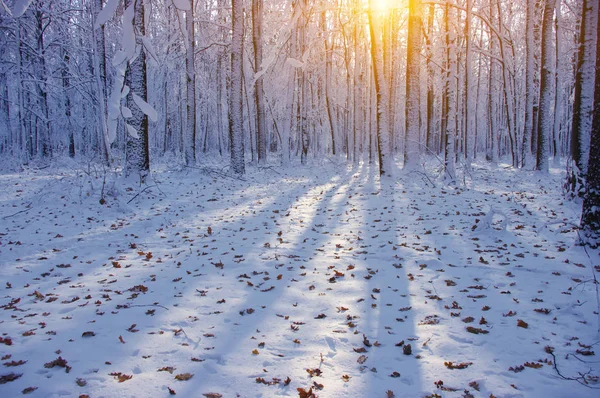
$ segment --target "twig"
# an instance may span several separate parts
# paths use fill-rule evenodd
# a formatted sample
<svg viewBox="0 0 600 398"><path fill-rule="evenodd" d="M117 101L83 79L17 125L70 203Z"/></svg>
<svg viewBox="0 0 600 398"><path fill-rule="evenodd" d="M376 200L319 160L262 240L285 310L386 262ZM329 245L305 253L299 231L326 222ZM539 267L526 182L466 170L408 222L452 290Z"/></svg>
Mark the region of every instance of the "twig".
<svg viewBox="0 0 600 398"><path fill-rule="evenodd" d="M546 352L550 354L553 358L553 366L555 370L559 377L565 380L575 381L584 386L591 389L600 389L600 387L593 387L588 385L585 376L591 373L591 370L583 374L581 374L581 372L579 377L568 377L563 375L559 370L557 366L557 362L556 357L553 351L553 349L546 349Z"/></svg>
<svg viewBox="0 0 600 398"><path fill-rule="evenodd" d="M148 186L144 188L144 189L139 192L126 203L128 204L138 197L141 194L147 190L151 188L156 187L156 185L151 185L153 186Z"/></svg>
<svg viewBox="0 0 600 398"><path fill-rule="evenodd" d="M159 304L150 304L148 305L128 305L128 307L160 307L164 309L168 310L170 309L166 307Z"/></svg>
<svg viewBox="0 0 600 398"><path fill-rule="evenodd" d="M3 219L6 219L17 215L22 213L27 212L33 208L34 207L30 207L26 209L25 209L10 215L4 216Z"/></svg>

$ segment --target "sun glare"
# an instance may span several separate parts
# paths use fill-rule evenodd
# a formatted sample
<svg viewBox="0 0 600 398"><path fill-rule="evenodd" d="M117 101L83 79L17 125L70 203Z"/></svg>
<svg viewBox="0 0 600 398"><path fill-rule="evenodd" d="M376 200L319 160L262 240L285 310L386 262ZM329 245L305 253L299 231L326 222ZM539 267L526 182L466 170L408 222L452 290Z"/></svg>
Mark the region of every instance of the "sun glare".
<svg viewBox="0 0 600 398"><path fill-rule="evenodd" d="M371 10L377 12L386 12L392 9L392 4L400 0L369 0Z"/></svg>

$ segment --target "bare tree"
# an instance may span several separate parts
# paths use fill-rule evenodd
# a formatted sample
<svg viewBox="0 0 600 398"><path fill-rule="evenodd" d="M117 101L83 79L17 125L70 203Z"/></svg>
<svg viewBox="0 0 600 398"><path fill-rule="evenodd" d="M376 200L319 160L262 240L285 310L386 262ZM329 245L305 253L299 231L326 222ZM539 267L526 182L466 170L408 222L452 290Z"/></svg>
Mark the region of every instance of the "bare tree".
<svg viewBox="0 0 600 398"><path fill-rule="evenodd" d="M536 170L547 173L549 170L549 140L553 125L553 109L552 105L553 99L553 62L552 58L553 50L553 39L554 35L552 34L555 0L545 0L542 29L542 48L541 71L539 116L537 135L538 136L537 145Z"/></svg>
<svg viewBox="0 0 600 398"><path fill-rule="evenodd" d="M371 40L371 53L375 86L376 98L376 118L377 144L379 160L379 171L381 176L387 175L391 175L391 158L389 140L390 140L389 107L389 88L384 74L383 61L382 32L379 23L380 15L374 15L374 8L371 0L370 1L369 23Z"/></svg>
<svg viewBox="0 0 600 398"><path fill-rule="evenodd" d="M596 67L595 71L594 98L592 126L591 135L590 148L587 169L587 175L581 220L581 228L584 242L594 248L600 247L600 68ZM596 65L600 65L600 40L597 40L595 57L596 61ZM596 31L599 38L600 36L600 27L596 24ZM600 9L595 16L600 20Z"/></svg>
<svg viewBox="0 0 600 398"><path fill-rule="evenodd" d="M264 77L263 79L264 71L262 70L263 54L263 0L254 0L252 3L252 19L253 23L252 27L254 54L255 77L254 90L254 99L256 110L257 149L258 159L258 163L262 164L266 163L267 157L267 136L265 116L265 104L263 87Z"/></svg>
<svg viewBox="0 0 600 398"><path fill-rule="evenodd" d="M231 164L233 171L237 174L245 174L244 146L243 115L243 47L244 31L243 22L244 18L243 5L243 0L232 0L232 32L231 55L231 79L229 97L229 131L231 147Z"/></svg>
<svg viewBox="0 0 600 398"><path fill-rule="evenodd" d="M404 165L408 170L415 168L419 165L420 153L420 68L421 64L420 60L420 56L422 36L422 19L421 0L409 0L409 9L406 78L406 134L404 154Z"/></svg>

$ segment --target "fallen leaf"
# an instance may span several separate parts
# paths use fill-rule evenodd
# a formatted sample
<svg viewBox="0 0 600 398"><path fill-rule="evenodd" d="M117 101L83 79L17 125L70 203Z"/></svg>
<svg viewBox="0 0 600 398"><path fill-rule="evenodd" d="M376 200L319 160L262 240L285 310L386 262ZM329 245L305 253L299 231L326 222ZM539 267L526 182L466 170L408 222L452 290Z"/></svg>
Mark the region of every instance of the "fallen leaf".
<svg viewBox="0 0 600 398"><path fill-rule="evenodd" d="M194 375L190 373L182 373L184 374L179 374L175 376L175 379L181 381L186 381L191 379Z"/></svg>

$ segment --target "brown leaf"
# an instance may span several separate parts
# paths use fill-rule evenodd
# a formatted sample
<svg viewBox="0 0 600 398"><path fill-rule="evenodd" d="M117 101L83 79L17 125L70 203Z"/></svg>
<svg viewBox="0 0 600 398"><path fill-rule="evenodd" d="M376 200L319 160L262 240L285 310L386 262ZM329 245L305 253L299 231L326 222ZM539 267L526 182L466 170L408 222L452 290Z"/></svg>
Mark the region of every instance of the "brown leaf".
<svg viewBox="0 0 600 398"><path fill-rule="evenodd" d="M395 396L393 392L394 391L388 390L387 390L386 394L387 398L394 398Z"/></svg>
<svg viewBox="0 0 600 398"><path fill-rule="evenodd" d="M452 362L444 362L444 364L447 368L452 370L455 369L465 369L471 365L472 365L472 362L464 362L455 364Z"/></svg>
<svg viewBox="0 0 600 398"><path fill-rule="evenodd" d="M222 394L213 392L211 392L207 393L201 394L208 398L221 398L222 396Z"/></svg>
<svg viewBox="0 0 600 398"><path fill-rule="evenodd" d="M22 365L26 363L27 361L22 360L16 361L12 360L14 361L6 362L5 361L4 366L9 367L14 367Z"/></svg>
<svg viewBox="0 0 600 398"><path fill-rule="evenodd" d="M368 357L364 355L361 355L357 360L357 361L359 364L363 364L367 359Z"/></svg>
<svg viewBox="0 0 600 398"><path fill-rule="evenodd" d="M22 394L28 394L32 392L33 392L39 388L37 387L28 387L22 390Z"/></svg>
<svg viewBox="0 0 600 398"><path fill-rule="evenodd" d="M482 329L469 326L465 329L470 333L477 334L488 334L489 332L489 331Z"/></svg>
<svg viewBox="0 0 600 398"><path fill-rule="evenodd" d="M163 367L157 370L157 372L165 371L171 373L169 374L173 374L173 373L176 368L169 366L165 366L167 367Z"/></svg>
<svg viewBox="0 0 600 398"><path fill-rule="evenodd" d="M121 383L131 379L134 376L125 374L121 374L117 376L117 379L120 384Z"/></svg>
<svg viewBox="0 0 600 398"><path fill-rule="evenodd" d="M302 388L297 388L298 394L299 392L299 398L317 398L316 395L314 395L312 388L312 386L308 391Z"/></svg>
<svg viewBox="0 0 600 398"><path fill-rule="evenodd" d="M45 369L46 368L61 367L65 368L66 373L70 373L71 367L67 365L67 361L61 357L59 356L58 358L54 360L44 364Z"/></svg>
<svg viewBox="0 0 600 398"><path fill-rule="evenodd" d="M0 385L3 384L7 384L5 383L11 382L18 379L23 375L21 374L9 373L11 374L8 374L0 376Z"/></svg>
<svg viewBox="0 0 600 398"><path fill-rule="evenodd" d="M169 387L168 386L168 390L171 396L172 395L176 395L176 394L175 390Z"/></svg>
<svg viewBox="0 0 600 398"><path fill-rule="evenodd" d="M175 376L175 379L178 380L182 381L186 381L190 379L194 376L194 374L188 373L182 373L184 374L179 374Z"/></svg>
<svg viewBox="0 0 600 398"><path fill-rule="evenodd" d="M311 368L305 370L309 373L310 377L320 376L322 375L322 371L318 368L309 369Z"/></svg>
<svg viewBox="0 0 600 398"><path fill-rule="evenodd" d="M119 341L123 344L125 344L125 342L122 336L120 334L119 337Z"/></svg>
<svg viewBox="0 0 600 398"><path fill-rule="evenodd" d="M523 328L528 328L528 323L527 323L524 321L520 319L517 322L517 326Z"/></svg>

